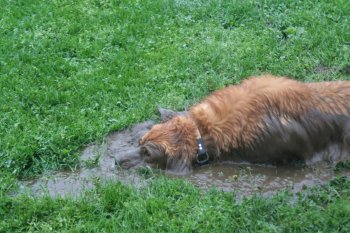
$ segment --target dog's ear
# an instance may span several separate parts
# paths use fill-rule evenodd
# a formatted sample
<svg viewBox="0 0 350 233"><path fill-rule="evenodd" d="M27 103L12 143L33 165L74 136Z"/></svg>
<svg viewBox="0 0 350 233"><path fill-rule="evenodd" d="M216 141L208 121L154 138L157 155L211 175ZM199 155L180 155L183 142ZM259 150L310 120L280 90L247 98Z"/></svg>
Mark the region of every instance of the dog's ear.
<svg viewBox="0 0 350 233"><path fill-rule="evenodd" d="M158 110L161 116L161 121L164 122L168 121L170 120L176 116L183 115L187 114L187 111L177 112L172 110L159 107L158 106Z"/></svg>

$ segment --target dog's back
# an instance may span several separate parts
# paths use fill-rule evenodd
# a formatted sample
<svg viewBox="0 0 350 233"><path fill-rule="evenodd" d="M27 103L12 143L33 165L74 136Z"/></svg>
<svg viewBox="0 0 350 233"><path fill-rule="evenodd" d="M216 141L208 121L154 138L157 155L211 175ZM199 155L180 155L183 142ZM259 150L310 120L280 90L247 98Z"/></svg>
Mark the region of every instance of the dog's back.
<svg viewBox="0 0 350 233"><path fill-rule="evenodd" d="M251 78L236 86L231 86L213 93L202 102L191 109L191 113L204 134L212 137L206 141L212 141L216 151L221 151L220 156L226 156L236 159L254 162L281 161L292 159L301 159L312 162L318 159L324 159L328 157L335 159L349 155L350 151L350 81L312 83L306 84L294 80L269 76Z"/></svg>

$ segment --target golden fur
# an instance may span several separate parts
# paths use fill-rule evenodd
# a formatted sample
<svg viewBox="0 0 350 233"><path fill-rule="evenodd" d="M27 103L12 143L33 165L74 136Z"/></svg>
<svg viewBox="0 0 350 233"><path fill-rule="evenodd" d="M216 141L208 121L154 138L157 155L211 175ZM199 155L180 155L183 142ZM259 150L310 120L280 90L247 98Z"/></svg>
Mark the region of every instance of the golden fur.
<svg viewBox="0 0 350 233"><path fill-rule="evenodd" d="M190 169L195 164L198 146L196 142L196 133L198 129L204 141L211 160L223 159L234 160L245 160L253 162L275 162L293 159L311 160L315 156L323 151L329 150L325 153L338 153L337 158L350 153L350 81L344 81L313 83L303 83L288 78L267 75L258 77L252 77L239 85L235 85L216 91L202 101L191 108L188 114L181 116L176 116L166 122L156 125L140 139L141 150L140 155L143 161L161 168L178 172ZM331 145L339 145L337 152L330 151Z"/></svg>

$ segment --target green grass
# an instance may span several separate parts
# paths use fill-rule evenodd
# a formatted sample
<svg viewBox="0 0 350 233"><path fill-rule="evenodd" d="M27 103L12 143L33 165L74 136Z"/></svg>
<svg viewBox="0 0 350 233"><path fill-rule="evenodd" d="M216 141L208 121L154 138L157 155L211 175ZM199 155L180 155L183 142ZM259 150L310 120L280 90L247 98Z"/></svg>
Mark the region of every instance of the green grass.
<svg viewBox="0 0 350 233"><path fill-rule="evenodd" d="M350 4L348 0L322 1L271 0L261 1L248 0L244 1L232 0L213 1L187 0L78 0L74 1L62 0L41 1L37 0L0 0L1 7L0 20L0 198L9 198L7 193L14 188L14 180L19 177L34 176L48 170L76 167L80 150L90 142L100 140L109 132L124 128L155 115L157 106L182 109L197 101L211 91L232 83L236 83L250 75L269 73L288 76L304 81L349 79L350 51ZM74 206L79 211L84 211L84 201L49 200L52 209L64 215L60 202L65 206ZM216 201L210 198L202 208L215 207ZM43 221L47 215L42 214L26 223ZM347 199L336 203L342 208L348 208L349 203ZM232 206L222 206L222 211L232 215ZM128 192L140 199L147 194ZM37 203L28 201L30 208L36 208ZM304 211L291 213L295 218ZM255 210L252 201L246 206ZM169 208L179 208L168 202ZM240 208L236 216L244 215ZM37 202L45 205L46 198ZM259 224L266 224L261 216ZM52 224L59 222L56 215ZM194 208L199 207L195 201ZM9 212L15 216L17 212Z"/></svg>
<svg viewBox="0 0 350 233"><path fill-rule="evenodd" d="M0 230L11 232L19 231L26 232L345 232L350 229L350 180L343 178L338 178L326 186L313 190L311 194L294 197L286 193L280 193L269 199L255 197L238 202L234 198L233 194L212 190L205 193L200 192L190 184L180 180L169 180L162 178L158 178L145 187L138 189L117 183L98 186L96 190L90 191L80 198L53 199L49 197L35 198L28 196L21 196L4 200L0 205Z"/></svg>
<svg viewBox="0 0 350 233"><path fill-rule="evenodd" d="M236 83L246 76L269 72L278 75L285 75L304 80L345 79L350 77L340 71L350 64L350 5L347 0L331 2L295 1L188 1L93 1L7 1L0 1L2 8L0 23L0 102L0 144L1 152L0 169L19 175L36 174L48 169L56 169L75 165L78 153L84 144L99 139L108 132L126 127L153 115L157 105L174 108L184 108L209 92L230 83Z"/></svg>

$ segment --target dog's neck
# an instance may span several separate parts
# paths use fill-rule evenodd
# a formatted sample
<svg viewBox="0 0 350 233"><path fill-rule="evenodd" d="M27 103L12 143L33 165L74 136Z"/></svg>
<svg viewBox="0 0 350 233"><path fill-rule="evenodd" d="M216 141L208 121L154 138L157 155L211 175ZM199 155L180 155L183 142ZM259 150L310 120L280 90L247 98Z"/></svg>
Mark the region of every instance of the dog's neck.
<svg viewBox="0 0 350 233"><path fill-rule="evenodd" d="M196 139L198 139L202 138L202 137L198 128L197 126L195 134L196 135Z"/></svg>
<svg viewBox="0 0 350 233"><path fill-rule="evenodd" d="M189 119L193 122L193 124L195 127L195 132L194 132L196 139L204 138L202 137L206 135L203 134L203 130L199 127L201 126L199 125L197 120L196 120L192 114L188 114Z"/></svg>
<svg viewBox="0 0 350 233"><path fill-rule="evenodd" d="M190 117L192 120L195 126L195 130L196 142L198 147L197 151L196 160L197 164L202 165L207 164L209 160L209 156L207 152L204 140L200 132L198 125L193 117Z"/></svg>

